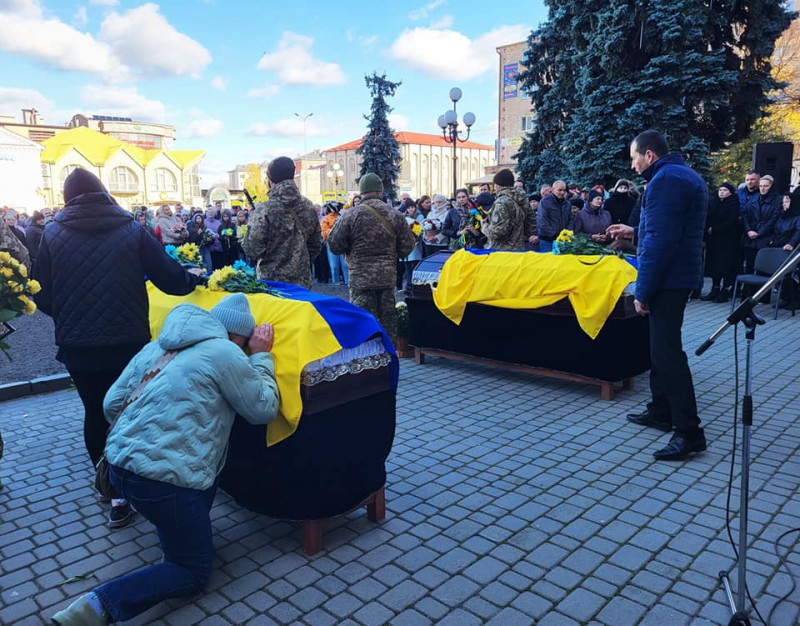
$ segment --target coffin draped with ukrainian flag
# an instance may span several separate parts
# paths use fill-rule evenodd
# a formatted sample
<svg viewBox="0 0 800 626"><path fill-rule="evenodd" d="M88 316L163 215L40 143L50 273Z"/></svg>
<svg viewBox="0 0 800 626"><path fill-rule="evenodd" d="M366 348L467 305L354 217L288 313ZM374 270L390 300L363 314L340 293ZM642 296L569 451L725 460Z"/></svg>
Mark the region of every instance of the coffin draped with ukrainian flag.
<svg viewBox="0 0 800 626"><path fill-rule="evenodd" d="M246 508L282 519L306 520L330 517L352 509L385 484L385 461L391 448L395 427L395 400L399 366L392 343L373 316L344 300L315 293L294 285L268 281L272 294L246 294L257 323L270 322L275 328L274 354L280 398L280 414L268 427L251 425L237 416L220 485ZM156 337L166 316L178 303L190 302L208 310L229 294L200 287L187 296L169 296L148 283L151 335Z"/></svg>

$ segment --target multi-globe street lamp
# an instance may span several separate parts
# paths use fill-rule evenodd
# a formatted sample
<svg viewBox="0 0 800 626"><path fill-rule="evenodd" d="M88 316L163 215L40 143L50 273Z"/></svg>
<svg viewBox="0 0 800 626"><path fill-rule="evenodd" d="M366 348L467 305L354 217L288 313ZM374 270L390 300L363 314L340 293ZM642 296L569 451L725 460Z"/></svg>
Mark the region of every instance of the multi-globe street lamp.
<svg viewBox="0 0 800 626"><path fill-rule="evenodd" d="M463 122L466 127L466 135L462 138L459 129L459 123L457 111L457 102L462 98L462 90L454 86L449 92L449 96L453 104L453 108L447 111L438 118L438 125L442 129L443 137L446 142L452 143L453 189L453 197L455 198L458 186L457 181L457 146L458 142L466 142L469 138L471 127L475 124L476 118L474 114L470 112L464 114L463 118Z"/></svg>
<svg viewBox="0 0 800 626"><path fill-rule="evenodd" d="M330 183L333 183L334 189L338 195L339 188L339 184L344 174L344 173L339 163L333 163L330 170L327 171L326 175Z"/></svg>

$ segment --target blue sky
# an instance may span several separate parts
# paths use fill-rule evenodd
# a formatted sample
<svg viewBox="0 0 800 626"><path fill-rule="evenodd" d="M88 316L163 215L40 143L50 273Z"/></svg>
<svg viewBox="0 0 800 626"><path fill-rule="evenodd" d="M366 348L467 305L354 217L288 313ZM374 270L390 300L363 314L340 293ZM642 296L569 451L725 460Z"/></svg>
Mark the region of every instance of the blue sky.
<svg viewBox="0 0 800 626"><path fill-rule="evenodd" d="M50 0L0 0L0 115L20 115L21 108L37 107L50 125L66 123L74 113L120 115L177 126L176 149L203 149L207 151L202 170L204 187L218 181L237 164L265 160L281 154L295 156L303 151L303 123L293 114L313 114L306 123L307 150L328 148L364 135L370 99L362 77L375 70L403 83L392 102L394 129L437 133L436 118L449 107L448 89L458 85L464 93L459 112L473 111L478 116L472 138L491 145L496 137L498 95L496 46L523 40L547 16L543 2L448 0L397 2L345 0L336 3L301 0L280 3L233 0L188 0L157 3L122 0L87 0L81 3Z"/></svg>

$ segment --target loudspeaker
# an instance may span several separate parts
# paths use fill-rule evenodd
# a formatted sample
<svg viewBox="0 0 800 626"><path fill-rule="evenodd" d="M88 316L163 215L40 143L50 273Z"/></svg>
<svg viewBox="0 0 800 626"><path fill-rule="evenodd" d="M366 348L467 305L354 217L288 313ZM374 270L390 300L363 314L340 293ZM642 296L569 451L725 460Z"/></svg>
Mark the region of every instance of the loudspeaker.
<svg viewBox="0 0 800 626"><path fill-rule="evenodd" d="M793 144L789 142L776 142L774 143L757 143L753 147L752 169L756 171L762 176L769 174L774 178L773 188L780 194L787 193L790 187L793 152Z"/></svg>

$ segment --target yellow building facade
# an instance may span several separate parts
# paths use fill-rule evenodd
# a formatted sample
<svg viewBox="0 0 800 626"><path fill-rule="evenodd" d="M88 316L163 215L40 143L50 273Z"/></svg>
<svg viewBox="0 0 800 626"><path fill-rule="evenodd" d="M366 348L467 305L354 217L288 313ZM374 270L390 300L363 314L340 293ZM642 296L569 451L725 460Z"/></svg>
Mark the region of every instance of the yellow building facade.
<svg viewBox="0 0 800 626"><path fill-rule="evenodd" d="M199 182L199 166L205 151L142 149L100 132L84 127L79 127L62 132L42 142L44 149L41 154L43 188L47 206L63 206L63 181L75 168L82 168L97 175L121 206L128 208L141 205L154 206L164 203L180 202L188 206L203 206Z"/></svg>

